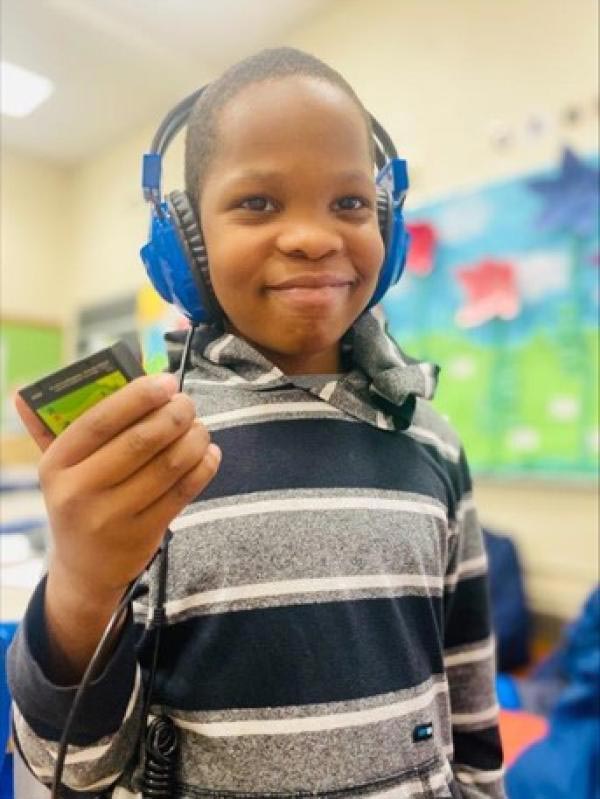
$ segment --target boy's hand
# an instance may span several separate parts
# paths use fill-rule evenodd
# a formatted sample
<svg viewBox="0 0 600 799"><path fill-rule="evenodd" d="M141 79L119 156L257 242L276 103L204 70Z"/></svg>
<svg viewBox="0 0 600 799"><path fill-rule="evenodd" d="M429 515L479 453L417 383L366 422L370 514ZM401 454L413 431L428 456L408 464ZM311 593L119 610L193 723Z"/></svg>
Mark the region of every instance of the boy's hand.
<svg viewBox="0 0 600 799"><path fill-rule="evenodd" d="M43 453L38 469L54 542L45 594L45 612L51 661L50 672L55 679L66 684L77 680L83 672L108 621L128 584L142 572L159 546L168 524L213 478L220 464L221 451L209 441L208 432L195 416L195 408L190 398L177 392L177 383L172 374L138 378L85 413L55 439L19 396L15 404L23 422Z"/></svg>
<svg viewBox="0 0 600 799"><path fill-rule="evenodd" d="M70 593L108 605L117 602L128 583L142 571L158 547L170 522L214 477L220 462L220 450L209 442L208 432L196 417L193 403L187 396L177 393L176 380L171 374L138 378L85 413L57 438L53 437L21 399L17 399L17 409L26 427L44 453L38 468L54 541L49 578L68 583Z"/></svg>

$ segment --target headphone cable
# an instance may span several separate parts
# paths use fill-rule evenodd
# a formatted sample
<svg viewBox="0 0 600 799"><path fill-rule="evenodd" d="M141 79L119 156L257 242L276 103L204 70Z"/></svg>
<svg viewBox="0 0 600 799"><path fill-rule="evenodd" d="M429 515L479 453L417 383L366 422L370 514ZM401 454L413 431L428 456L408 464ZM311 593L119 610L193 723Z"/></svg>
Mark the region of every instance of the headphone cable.
<svg viewBox="0 0 600 799"><path fill-rule="evenodd" d="M134 597L143 578L159 556L159 581L156 604L154 608L151 624L155 629L155 634L151 665L142 721L142 737L145 738L145 725L149 711L158 658L158 648L160 637L160 632L165 620L165 607L168 561L168 545L173 533L168 527L159 547L144 570L129 586L123 598L112 615L84 672L71 705L59 743L51 787L51 799L61 799L60 790L69 741L69 736L86 691L97 670L98 665L103 659L109 646L113 643L113 634L124 613ZM186 368L193 338L197 325L192 324L187 333L180 365L177 375L178 379L178 391L182 390Z"/></svg>

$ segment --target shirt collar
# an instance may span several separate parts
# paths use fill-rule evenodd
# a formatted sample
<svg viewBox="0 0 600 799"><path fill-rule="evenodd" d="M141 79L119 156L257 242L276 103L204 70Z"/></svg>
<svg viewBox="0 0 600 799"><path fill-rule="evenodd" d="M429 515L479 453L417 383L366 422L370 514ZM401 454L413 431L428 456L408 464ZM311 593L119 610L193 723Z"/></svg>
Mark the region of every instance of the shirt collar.
<svg viewBox="0 0 600 799"><path fill-rule="evenodd" d="M434 364L413 359L400 349L372 313L366 312L352 325L341 345L349 351L350 370L338 379L301 388L346 413L381 429L394 430L407 428L411 423L418 397L428 400L432 399L436 389L439 367ZM230 385L235 384L244 390L261 391L294 385L294 377L285 375L276 366L244 339L213 326L200 326L195 335L192 347L191 365L197 375L212 382ZM181 334L167 334L170 368L176 369L181 356Z"/></svg>

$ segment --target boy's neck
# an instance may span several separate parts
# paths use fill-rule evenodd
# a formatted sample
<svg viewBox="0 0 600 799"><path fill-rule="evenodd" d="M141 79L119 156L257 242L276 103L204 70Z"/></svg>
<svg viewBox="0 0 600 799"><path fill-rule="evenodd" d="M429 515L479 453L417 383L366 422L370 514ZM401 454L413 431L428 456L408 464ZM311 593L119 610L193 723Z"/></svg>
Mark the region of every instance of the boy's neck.
<svg viewBox="0 0 600 799"><path fill-rule="evenodd" d="M333 352L288 355L277 352L272 352L262 347L253 344L260 352L286 375L337 374L343 372L339 345Z"/></svg>
<svg viewBox="0 0 600 799"><path fill-rule="evenodd" d="M340 341L334 347L322 352L301 354L287 354L270 350L253 341L248 342L286 375L338 374L344 371L342 360ZM244 338L234 326L228 323L225 328L234 335Z"/></svg>

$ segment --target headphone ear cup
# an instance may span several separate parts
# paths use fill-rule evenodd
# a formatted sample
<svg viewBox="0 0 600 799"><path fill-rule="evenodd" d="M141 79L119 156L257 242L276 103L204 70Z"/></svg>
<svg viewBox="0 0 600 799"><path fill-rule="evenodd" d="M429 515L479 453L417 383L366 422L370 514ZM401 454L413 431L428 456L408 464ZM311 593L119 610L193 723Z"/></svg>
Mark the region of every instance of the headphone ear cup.
<svg viewBox="0 0 600 799"><path fill-rule="evenodd" d="M209 272L208 259L201 229L191 202L187 193L183 191L172 191L167 198L167 203L173 222L176 231L186 254L192 276L199 292L203 308L210 319L215 320L222 317L222 312L213 290ZM172 292L177 296L177 285Z"/></svg>
<svg viewBox="0 0 600 799"><path fill-rule="evenodd" d="M376 196L378 222L380 233L384 243L386 260L390 248L393 225L393 208L392 197L389 191L382 186L378 186Z"/></svg>
<svg viewBox="0 0 600 799"><path fill-rule="evenodd" d="M391 192L382 186L377 186L377 210L379 229L384 243L385 253L378 280L374 293L366 309L371 308L380 302L390 288L399 280L404 268L408 243L408 237L402 216L401 206L395 209Z"/></svg>

